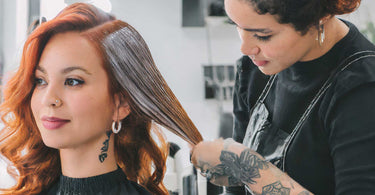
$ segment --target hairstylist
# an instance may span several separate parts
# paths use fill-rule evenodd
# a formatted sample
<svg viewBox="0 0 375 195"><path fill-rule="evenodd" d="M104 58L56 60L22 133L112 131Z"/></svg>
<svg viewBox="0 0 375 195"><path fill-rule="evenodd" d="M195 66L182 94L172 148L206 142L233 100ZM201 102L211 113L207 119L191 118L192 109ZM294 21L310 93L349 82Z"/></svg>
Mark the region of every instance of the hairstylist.
<svg viewBox="0 0 375 195"><path fill-rule="evenodd" d="M218 140L198 144L192 151L192 161L212 183L225 186L242 186L242 191L232 192L234 194L245 194L245 191L256 194L375 194L375 100L375 47L358 30L354 25L334 16L353 12L359 5L361 0L225 0L225 8L229 17L236 25L242 42L241 50L244 55L239 62L236 78L234 98L234 139Z"/></svg>

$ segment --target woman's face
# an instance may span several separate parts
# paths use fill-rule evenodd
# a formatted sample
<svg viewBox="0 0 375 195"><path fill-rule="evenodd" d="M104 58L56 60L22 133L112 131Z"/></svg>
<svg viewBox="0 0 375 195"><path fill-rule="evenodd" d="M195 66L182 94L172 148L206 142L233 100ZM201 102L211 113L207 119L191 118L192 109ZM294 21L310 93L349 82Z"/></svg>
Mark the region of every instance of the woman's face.
<svg viewBox="0 0 375 195"><path fill-rule="evenodd" d="M39 129L44 142L47 146L60 149L71 148L77 148L85 145L88 146L102 140L105 132L111 129L111 124L114 117L114 113L115 107L113 99L110 95L108 87L108 77L102 65L100 55L90 43L76 32L67 32L69 33L58 34L52 37L47 44L43 52L35 73L35 88L32 95L31 102L31 107L34 118ZM56 100L61 101L56 104Z"/></svg>
<svg viewBox="0 0 375 195"><path fill-rule="evenodd" d="M236 25L242 42L241 47L242 54L249 56L263 73L268 75L275 74L289 67L297 61L305 61L315 59L315 53L319 47L318 41L316 41L317 31L312 29L303 36L293 28L293 26L289 24L282 24L278 23L275 17L269 14L260 15L255 11L251 5L243 0L225 0L225 8L227 13L230 18Z"/></svg>

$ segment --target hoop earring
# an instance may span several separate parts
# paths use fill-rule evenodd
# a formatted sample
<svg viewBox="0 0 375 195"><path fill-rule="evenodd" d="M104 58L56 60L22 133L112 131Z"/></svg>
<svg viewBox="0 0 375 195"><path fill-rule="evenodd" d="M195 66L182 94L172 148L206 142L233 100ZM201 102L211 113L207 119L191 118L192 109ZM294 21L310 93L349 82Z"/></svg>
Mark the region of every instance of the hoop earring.
<svg viewBox="0 0 375 195"><path fill-rule="evenodd" d="M113 133L117 134L118 133L119 133L121 129L122 123L120 120L118 123L117 129L116 126L116 121L113 121L112 125L112 129Z"/></svg>

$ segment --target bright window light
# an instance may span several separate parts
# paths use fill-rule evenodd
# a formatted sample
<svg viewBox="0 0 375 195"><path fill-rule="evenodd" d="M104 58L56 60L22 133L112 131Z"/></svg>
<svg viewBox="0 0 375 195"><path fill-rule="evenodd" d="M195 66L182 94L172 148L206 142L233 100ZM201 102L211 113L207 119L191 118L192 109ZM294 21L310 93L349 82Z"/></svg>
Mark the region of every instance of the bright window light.
<svg viewBox="0 0 375 195"><path fill-rule="evenodd" d="M111 0L92 0L88 2L103 10L104 11L109 13L109 11L110 13L112 9L112 5L110 1Z"/></svg>

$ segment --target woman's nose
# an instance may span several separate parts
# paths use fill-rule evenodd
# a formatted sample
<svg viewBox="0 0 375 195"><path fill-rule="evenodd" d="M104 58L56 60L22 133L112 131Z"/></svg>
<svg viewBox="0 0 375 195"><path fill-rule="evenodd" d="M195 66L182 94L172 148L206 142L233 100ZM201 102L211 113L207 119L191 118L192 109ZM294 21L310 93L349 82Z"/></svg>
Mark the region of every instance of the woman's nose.
<svg viewBox="0 0 375 195"><path fill-rule="evenodd" d="M62 104L63 103L61 99L58 94L59 94L58 91L59 89L56 87L52 85L49 85L44 92L44 94L42 98L42 101L45 106L54 107L60 107Z"/></svg>

